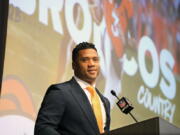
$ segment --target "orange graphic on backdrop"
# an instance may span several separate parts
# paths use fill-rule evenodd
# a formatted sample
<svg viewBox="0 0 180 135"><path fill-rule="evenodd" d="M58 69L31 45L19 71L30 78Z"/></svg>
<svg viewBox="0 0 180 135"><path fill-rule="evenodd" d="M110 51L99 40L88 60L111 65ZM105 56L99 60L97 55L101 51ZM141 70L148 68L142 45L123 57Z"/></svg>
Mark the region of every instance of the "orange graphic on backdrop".
<svg viewBox="0 0 180 135"><path fill-rule="evenodd" d="M17 114L24 115L34 120L36 115L35 111L31 97L27 91L27 89L19 80L13 79L7 79L3 81L2 86L1 94L0 105L0 115L6 115L14 113L12 114Z"/></svg>
<svg viewBox="0 0 180 135"><path fill-rule="evenodd" d="M112 3L108 1L104 1L104 12L107 26L107 30L110 37L112 41L113 45L115 49L114 49L116 54L119 58L122 57L123 53L123 47L126 39L125 39L127 35L128 26L129 20L133 15L133 7L132 2L131 2L128 0L122 0L120 4L114 3L112 1Z"/></svg>

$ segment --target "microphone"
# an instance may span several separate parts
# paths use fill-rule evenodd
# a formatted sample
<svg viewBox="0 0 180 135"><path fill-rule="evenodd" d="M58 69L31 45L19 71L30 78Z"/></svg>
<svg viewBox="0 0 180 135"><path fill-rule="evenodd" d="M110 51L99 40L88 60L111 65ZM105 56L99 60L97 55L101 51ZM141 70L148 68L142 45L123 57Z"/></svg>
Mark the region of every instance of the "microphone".
<svg viewBox="0 0 180 135"><path fill-rule="evenodd" d="M138 122L135 117L131 114L131 112L134 108L130 102L127 98L123 97L121 99L117 96L115 91L113 90L111 90L111 94L117 98L118 100L117 104L116 102L117 105L123 113L128 114L132 115L130 116L136 121L134 122Z"/></svg>
<svg viewBox="0 0 180 135"><path fill-rule="evenodd" d="M113 90L111 90L111 94L117 98L119 100L120 100L118 96L117 96L115 91Z"/></svg>

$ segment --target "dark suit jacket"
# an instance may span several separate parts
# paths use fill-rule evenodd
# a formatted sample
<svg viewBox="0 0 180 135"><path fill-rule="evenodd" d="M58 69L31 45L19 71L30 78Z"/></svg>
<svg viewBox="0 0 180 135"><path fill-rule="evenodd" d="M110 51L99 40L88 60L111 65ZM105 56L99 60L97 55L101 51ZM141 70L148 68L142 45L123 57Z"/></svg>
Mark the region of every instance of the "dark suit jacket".
<svg viewBox="0 0 180 135"><path fill-rule="evenodd" d="M46 93L40 108L36 122L35 127L35 132L34 130L35 135L98 135L100 134L94 114L88 99L84 91L79 85L73 77L71 80L64 83L56 84L49 87ZM105 98L97 89L97 92L99 95L104 105L106 113L106 123L105 130L106 134L109 130L110 126L110 104L107 98Z"/></svg>

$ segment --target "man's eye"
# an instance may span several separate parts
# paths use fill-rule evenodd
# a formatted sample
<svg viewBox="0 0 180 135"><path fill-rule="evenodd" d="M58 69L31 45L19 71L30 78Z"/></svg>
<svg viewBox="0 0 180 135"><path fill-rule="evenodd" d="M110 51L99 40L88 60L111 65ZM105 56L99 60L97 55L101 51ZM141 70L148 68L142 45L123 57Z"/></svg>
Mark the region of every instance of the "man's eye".
<svg viewBox="0 0 180 135"><path fill-rule="evenodd" d="M99 58L93 58L94 61L99 61Z"/></svg>
<svg viewBox="0 0 180 135"><path fill-rule="evenodd" d="M91 61L91 60L95 62L98 62L99 60L99 58L97 57L93 58L81 58L80 61L85 62Z"/></svg>
<svg viewBox="0 0 180 135"><path fill-rule="evenodd" d="M81 61L85 62L89 60L88 58L82 58Z"/></svg>

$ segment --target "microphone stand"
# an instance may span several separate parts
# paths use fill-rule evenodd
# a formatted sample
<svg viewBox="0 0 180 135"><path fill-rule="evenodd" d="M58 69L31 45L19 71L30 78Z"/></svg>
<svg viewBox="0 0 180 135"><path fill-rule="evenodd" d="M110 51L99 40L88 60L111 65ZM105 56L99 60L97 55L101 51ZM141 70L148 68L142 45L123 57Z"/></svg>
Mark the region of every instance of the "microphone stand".
<svg viewBox="0 0 180 135"><path fill-rule="evenodd" d="M129 112L130 116L133 118L136 123L138 123L137 119L135 118L131 112Z"/></svg>
<svg viewBox="0 0 180 135"><path fill-rule="evenodd" d="M133 109L132 107L131 110L128 110L130 111L125 114L129 113L132 118L133 118L136 123L138 123L137 119L135 118L131 112L132 108ZM111 94L117 98L118 100L119 102L120 100L120 99L116 94L114 90L111 90ZM118 106L119 106L119 105L118 104Z"/></svg>

